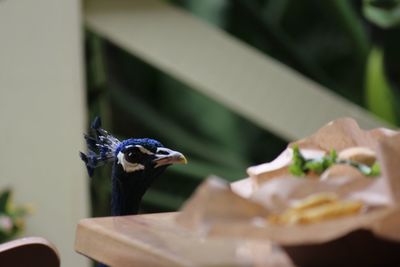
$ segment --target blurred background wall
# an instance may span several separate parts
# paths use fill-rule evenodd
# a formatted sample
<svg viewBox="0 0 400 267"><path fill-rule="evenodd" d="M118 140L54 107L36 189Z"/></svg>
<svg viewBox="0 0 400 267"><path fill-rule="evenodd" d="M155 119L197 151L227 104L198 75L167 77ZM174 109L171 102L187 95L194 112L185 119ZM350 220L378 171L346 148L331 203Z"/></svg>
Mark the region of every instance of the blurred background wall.
<svg viewBox="0 0 400 267"><path fill-rule="evenodd" d="M301 138L337 116L355 116L364 127L399 126L400 110L399 72L400 66L400 2L396 0L336 0L328 1L306 0L95 0L82 2L78 0L36 1L0 0L0 189L9 186L14 187L16 203L33 203L37 211L28 218L26 235L39 235L47 238L59 248L63 266L85 266L88 262L73 251L75 226L81 217L110 215L110 166L97 170L93 179L88 179L77 152L83 149L82 135L87 129L86 117L102 116L104 127L118 137L151 137L159 139L165 145L183 152L189 159L188 166L174 166L145 194L142 207L143 212L173 211L178 209L208 174L215 174L231 181L246 177L246 167L271 160L293 139Z"/></svg>
<svg viewBox="0 0 400 267"><path fill-rule="evenodd" d="M78 156L78 151L83 148L82 136L85 116L82 65L81 7L79 0L59 1L48 0L30 1L7 1L0 1L0 188L13 187L15 203L31 203L35 208L34 213L28 217L26 236L42 236L54 243L60 252L62 266L87 266L88 262L85 258L75 253L73 249L76 225L79 219L88 216L87 178Z"/></svg>

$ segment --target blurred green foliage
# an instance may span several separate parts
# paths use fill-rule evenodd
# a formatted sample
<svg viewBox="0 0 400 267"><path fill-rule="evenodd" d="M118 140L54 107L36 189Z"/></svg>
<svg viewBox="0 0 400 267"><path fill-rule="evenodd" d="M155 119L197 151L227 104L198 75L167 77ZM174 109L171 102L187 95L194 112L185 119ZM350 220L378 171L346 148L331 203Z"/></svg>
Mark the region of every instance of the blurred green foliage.
<svg viewBox="0 0 400 267"><path fill-rule="evenodd" d="M120 137L150 137L158 139L167 146L183 152L189 160L189 165L170 167L162 179L158 180L145 196L143 203L143 212L176 210L208 174L215 174L231 181L245 177L247 166L271 160L285 147L288 140L283 140L264 129L258 127L213 100L202 95L186 85L149 65L106 40L88 31L86 35L86 52L89 117L102 116L105 128ZM236 37L359 105L368 108L378 116L394 124L399 122L400 46L400 37L398 25L399 0L367 0L363 1L335 0L320 1L316 0L295 1L291 0L176 0L168 2L186 9L194 15L225 30ZM109 215L110 167L98 170L94 178L90 180L94 216Z"/></svg>
<svg viewBox="0 0 400 267"><path fill-rule="evenodd" d="M0 243L8 241L16 237L20 233L24 230L25 226L25 217L31 212L29 207L21 205L16 206L12 201L12 192L10 189L6 189L0 192Z"/></svg>
<svg viewBox="0 0 400 267"><path fill-rule="evenodd" d="M400 25L400 0L364 0L363 12L368 19L372 22L383 28L392 28Z"/></svg>
<svg viewBox="0 0 400 267"><path fill-rule="evenodd" d="M366 92L365 90L366 98L366 103L370 110L379 116L385 118L389 123L396 124L396 116L394 107L394 103L395 99L389 83L387 78L384 72L383 61L384 61L382 49L378 48L373 48L370 53L367 64L366 73Z"/></svg>

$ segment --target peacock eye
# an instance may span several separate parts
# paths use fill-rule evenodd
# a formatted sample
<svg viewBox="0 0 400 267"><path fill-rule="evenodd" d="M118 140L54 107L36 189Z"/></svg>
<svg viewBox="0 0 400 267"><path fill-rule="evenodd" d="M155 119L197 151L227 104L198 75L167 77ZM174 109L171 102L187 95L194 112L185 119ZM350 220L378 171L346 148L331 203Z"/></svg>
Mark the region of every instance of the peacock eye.
<svg viewBox="0 0 400 267"><path fill-rule="evenodd" d="M129 163L134 163L138 162L138 155L135 153L131 151L126 153L125 152L125 157L124 157L126 161L131 162Z"/></svg>

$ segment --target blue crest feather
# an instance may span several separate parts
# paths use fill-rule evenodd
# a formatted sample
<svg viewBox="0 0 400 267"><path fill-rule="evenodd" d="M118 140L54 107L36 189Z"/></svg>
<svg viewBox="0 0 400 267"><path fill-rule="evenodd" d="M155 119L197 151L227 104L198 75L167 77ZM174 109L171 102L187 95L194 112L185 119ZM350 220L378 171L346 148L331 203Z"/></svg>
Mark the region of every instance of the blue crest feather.
<svg viewBox="0 0 400 267"><path fill-rule="evenodd" d="M100 117L96 117L91 124L91 135L84 135L88 149L87 154L80 152L81 159L85 162L88 172L89 176L92 176L95 168L96 168L114 160L115 151L121 142L116 138L110 134L105 130L101 128L101 121Z"/></svg>

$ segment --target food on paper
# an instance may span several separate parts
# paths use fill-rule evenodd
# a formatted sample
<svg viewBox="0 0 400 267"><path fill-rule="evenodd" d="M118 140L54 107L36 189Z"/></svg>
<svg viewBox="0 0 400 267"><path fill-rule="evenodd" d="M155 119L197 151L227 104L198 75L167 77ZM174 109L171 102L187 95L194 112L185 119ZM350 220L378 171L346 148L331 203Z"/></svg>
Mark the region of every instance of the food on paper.
<svg viewBox="0 0 400 267"><path fill-rule="evenodd" d="M243 181L234 186L217 187L212 183L203 183L200 190L192 196L179 215L179 223L204 235L215 236L262 239L268 239L289 249L305 246L310 249L325 243L333 246L340 239L348 240L348 234L354 233L357 240L360 230L373 236L375 242L379 239L387 239L400 242L399 222L400 218L400 174L399 170L400 148L400 132L382 128L363 131L352 118L344 118L328 123L311 135L302 139L291 142L285 150L273 161L249 167L247 171L249 177L246 181L246 194L238 193L243 187ZM241 205L230 205L235 198ZM346 245L343 253L348 254ZM338 251L336 244L333 250ZM325 266L321 264L313 266Z"/></svg>

